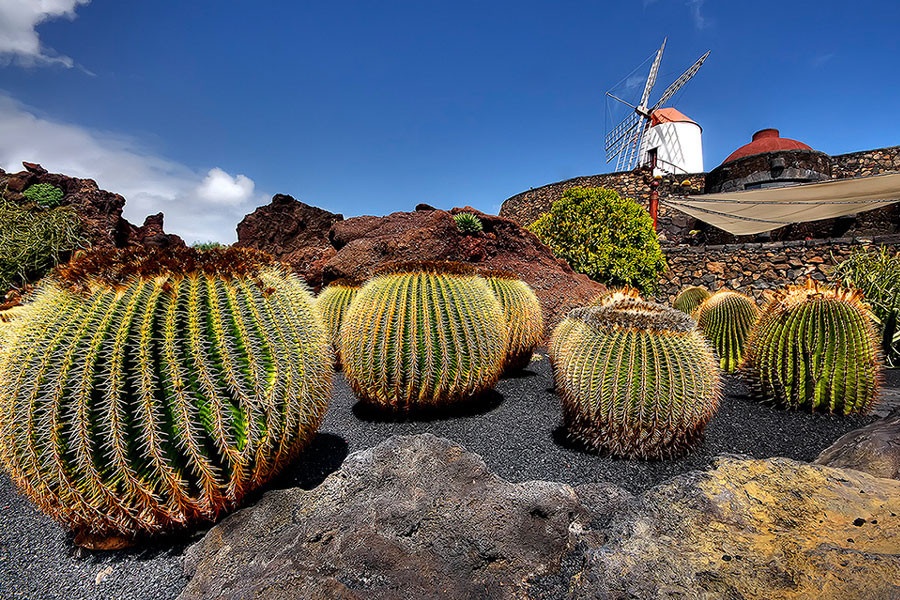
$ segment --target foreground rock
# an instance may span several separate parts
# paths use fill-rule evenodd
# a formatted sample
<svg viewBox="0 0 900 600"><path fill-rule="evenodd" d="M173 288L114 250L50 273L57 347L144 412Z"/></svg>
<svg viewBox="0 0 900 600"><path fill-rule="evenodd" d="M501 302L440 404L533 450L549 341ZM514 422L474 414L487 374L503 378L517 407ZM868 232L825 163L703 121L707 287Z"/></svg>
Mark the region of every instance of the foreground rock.
<svg viewBox="0 0 900 600"><path fill-rule="evenodd" d="M479 457L444 439L424 435L392 438L374 448L354 454L317 489L268 492L257 505L226 518L186 553L185 570L192 579L180 598L408 598L766 598L892 598L900 594L900 482L785 459L753 460L722 458L712 470L683 475L636 498L611 485L570 486L548 482L508 483L488 471Z"/></svg>
<svg viewBox="0 0 900 600"><path fill-rule="evenodd" d="M858 470L878 477L900 479L900 410L893 415L851 432L843 436L818 456L815 463L828 466Z"/></svg>

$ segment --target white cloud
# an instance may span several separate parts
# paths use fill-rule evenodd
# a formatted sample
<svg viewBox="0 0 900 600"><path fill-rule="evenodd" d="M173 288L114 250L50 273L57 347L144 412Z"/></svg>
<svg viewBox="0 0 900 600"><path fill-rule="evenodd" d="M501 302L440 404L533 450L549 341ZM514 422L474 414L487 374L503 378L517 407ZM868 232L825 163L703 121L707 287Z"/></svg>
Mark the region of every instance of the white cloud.
<svg viewBox="0 0 900 600"><path fill-rule="evenodd" d="M240 174L234 177L219 168L213 168L208 173L196 191L198 197L212 204L231 206L237 205L252 197L255 185L253 181L244 175Z"/></svg>
<svg viewBox="0 0 900 600"><path fill-rule="evenodd" d="M703 4L705 0L688 0L687 5L690 9L694 25L696 29L701 30L706 28L712 24L702 13Z"/></svg>
<svg viewBox="0 0 900 600"><path fill-rule="evenodd" d="M0 167L9 172L20 172L22 161L37 162L50 171L77 177L94 179L101 188L123 195L126 199L124 217L139 226L147 215L165 212L165 231L179 234L189 243L196 241L233 242L236 238L235 227L240 220L257 206L268 203L268 198L255 192L255 183L245 175L232 176L220 168L214 168L204 173L162 157L144 148L134 139L106 132L99 132L41 117L0 91Z"/></svg>
<svg viewBox="0 0 900 600"><path fill-rule="evenodd" d="M24 66L31 66L43 64L57 64L71 68L74 64L72 59L63 55L57 55L52 49L44 48L35 27L45 21L61 17L74 19L77 6L87 4L92 0L0 0L0 61L5 62L15 61Z"/></svg>

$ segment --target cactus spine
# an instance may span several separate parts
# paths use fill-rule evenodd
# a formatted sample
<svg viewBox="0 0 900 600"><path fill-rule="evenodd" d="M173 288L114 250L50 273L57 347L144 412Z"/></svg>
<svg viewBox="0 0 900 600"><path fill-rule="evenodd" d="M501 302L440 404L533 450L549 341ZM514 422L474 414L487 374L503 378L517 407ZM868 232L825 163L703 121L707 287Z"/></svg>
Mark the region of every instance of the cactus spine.
<svg viewBox="0 0 900 600"><path fill-rule="evenodd" d="M19 488L44 511L85 536L135 535L172 529L199 520L213 519L238 505L245 494L265 482L298 453L315 432L325 412L332 370L327 338L305 284L259 252L232 249L199 253L193 250L98 252L78 258L44 284L19 318L12 321L13 332L0 355L0 458Z"/></svg>
<svg viewBox="0 0 900 600"><path fill-rule="evenodd" d="M700 328L712 344L720 361L720 367L727 372L734 372L741 362L747 338L759 315L759 310L752 298L733 291L720 290L708 298L692 313Z"/></svg>
<svg viewBox="0 0 900 600"><path fill-rule="evenodd" d="M747 344L746 357L741 369L756 394L786 407L795 409L804 408L844 414L866 413L875 405L880 375L877 334L867 307L862 303L860 291L826 287L809 280L806 286L790 286L776 293L767 305Z"/></svg>
<svg viewBox="0 0 900 600"><path fill-rule="evenodd" d="M681 290L673 302L673 307L689 315L707 299L711 296L710 292L705 288L697 286L688 286Z"/></svg>
<svg viewBox="0 0 900 600"><path fill-rule="evenodd" d="M550 346L556 388L562 399L564 422L570 437L588 448L623 457L652 458L674 457L683 453L701 437L703 429L718 408L721 394L718 369L711 349L691 318L677 310L631 297L610 306L585 307L573 310L554 330Z"/></svg>
<svg viewBox="0 0 900 600"><path fill-rule="evenodd" d="M335 365L337 369L341 367L339 343L340 343L340 327L347 309L360 287L357 283L346 279L341 279L333 282L320 292L315 301L316 307L322 317L335 354Z"/></svg>
<svg viewBox="0 0 900 600"><path fill-rule="evenodd" d="M499 302L507 319L508 335L505 366L504 371L509 373L521 370L528 366L535 348L543 340L543 318L540 303L530 286L515 274L496 271L481 272Z"/></svg>
<svg viewBox="0 0 900 600"><path fill-rule="evenodd" d="M589 306L600 306L604 307L613 305L624 300L633 299L641 299L640 292L636 289L629 286L610 288L597 296L590 302Z"/></svg>
<svg viewBox="0 0 900 600"><path fill-rule="evenodd" d="M362 287L348 309L341 328L341 349L345 375L353 390L361 399L379 407L398 410L432 407L458 402L490 389L498 380L504 363L507 335L506 319L500 304L485 281L474 275L474 269L457 263L401 263L389 267Z"/></svg>

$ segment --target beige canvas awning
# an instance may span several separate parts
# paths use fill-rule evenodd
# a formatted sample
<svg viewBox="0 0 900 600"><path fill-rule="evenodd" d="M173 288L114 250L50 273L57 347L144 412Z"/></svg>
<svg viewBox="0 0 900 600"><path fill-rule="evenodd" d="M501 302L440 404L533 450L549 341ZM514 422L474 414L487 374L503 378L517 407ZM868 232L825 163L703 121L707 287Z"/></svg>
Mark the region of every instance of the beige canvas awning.
<svg viewBox="0 0 900 600"><path fill-rule="evenodd" d="M876 209L900 201L900 173L858 178L846 179L776 188L757 189L739 192L712 194L666 199L663 203L735 235L748 235L773 230L788 224L832 218Z"/></svg>

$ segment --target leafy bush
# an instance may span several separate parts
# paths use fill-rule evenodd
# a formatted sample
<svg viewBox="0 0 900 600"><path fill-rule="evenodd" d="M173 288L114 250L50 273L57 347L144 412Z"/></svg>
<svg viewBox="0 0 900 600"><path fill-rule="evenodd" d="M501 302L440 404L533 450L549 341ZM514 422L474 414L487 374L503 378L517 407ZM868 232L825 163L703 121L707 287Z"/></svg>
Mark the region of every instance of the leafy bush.
<svg viewBox="0 0 900 600"><path fill-rule="evenodd" d="M87 240L83 235L80 221L75 210L67 206L52 208L48 210L34 210L0 199L0 292L39 278L63 259L73 250L87 245Z"/></svg>
<svg viewBox="0 0 900 600"><path fill-rule="evenodd" d="M58 207L65 193L59 188L51 184L45 183L39 183L30 186L24 190L23 195L26 199L34 203L43 208L53 208Z"/></svg>
<svg viewBox="0 0 900 600"><path fill-rule="evenodd" d="M483 226L479 218L475 214L463 212L457 214L453 217L459 231L467 235L470 235L479 233L483 230Z"/></svg>
<svg viewBox="0 0 900 600"><path fill-rule="evenodd" d="M900 366L900 252L892 252L882 246L879 250L862 248L854 251L848 259L837 265L835 273L840 282L863 292L866 301L871 307L881 329L881 351L890 366Z"/></svg>
<svg viewBox="0 0 900 600"><path fill-rule="evenodd" d="M655 291L659 275L667 268L649 213L634 200L623 198L615 191L603 188L587 188L575 187L566 191L561 198L554 202L550 210L527 227L557 256L567 261L573 269L607 285L618 286L630 285L645 293Z"/></svg>
<svg viewBox="0 0 900 600"><path fill-rule="evenodd" d="M208 241L204 242L196 242L190 246L194 249L202 252L217 249L223 249L228 247L228 245L213 241Z"/></svg>

